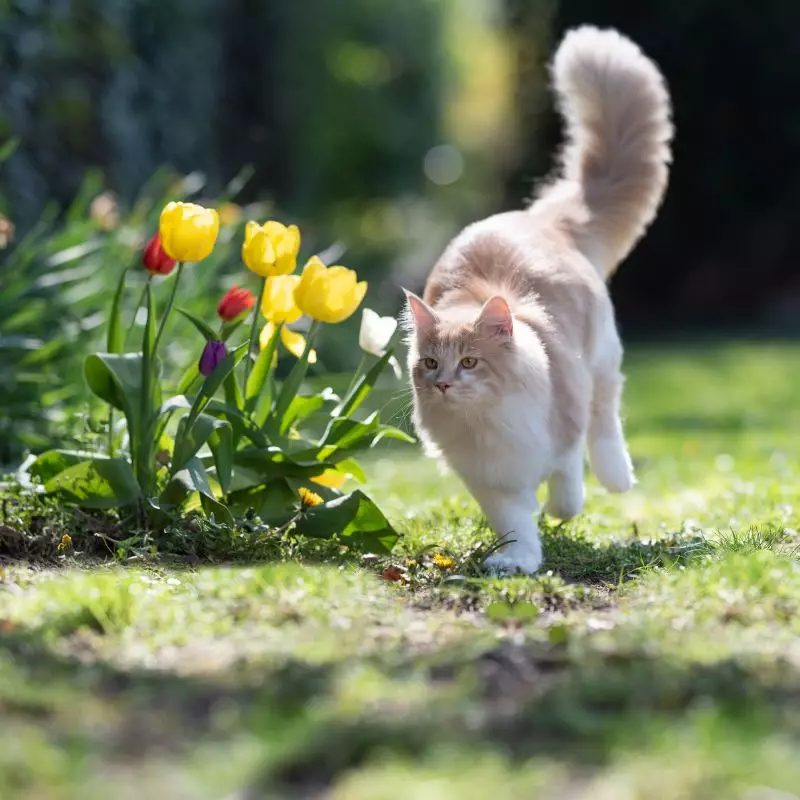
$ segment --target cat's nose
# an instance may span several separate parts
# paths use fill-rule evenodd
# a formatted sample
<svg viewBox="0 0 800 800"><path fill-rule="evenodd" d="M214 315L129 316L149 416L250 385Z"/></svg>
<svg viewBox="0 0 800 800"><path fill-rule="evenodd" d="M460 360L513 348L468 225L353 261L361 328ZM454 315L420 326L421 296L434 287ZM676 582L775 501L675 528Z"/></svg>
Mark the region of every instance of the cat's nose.
<svg viewBox="0 0 800 800"><path fill-rule="evenodd" d="M451 384L442 382L435 382L436 387L444 396L446 392L451 386Z"/></svg>

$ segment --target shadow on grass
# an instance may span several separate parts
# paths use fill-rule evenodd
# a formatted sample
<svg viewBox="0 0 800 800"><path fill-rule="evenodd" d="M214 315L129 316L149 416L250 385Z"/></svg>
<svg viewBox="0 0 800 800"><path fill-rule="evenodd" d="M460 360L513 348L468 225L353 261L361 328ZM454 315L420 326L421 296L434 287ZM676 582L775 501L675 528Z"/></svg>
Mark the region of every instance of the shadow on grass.
<svg viewBox="0 0 800 800"><path fill-rule="evenodd" d="M713 664L693 664L650 655L641 648L604 652L586 643L577 648L561 644L504 644L467 653L442 650L425 666L411 654L388 653L361 663L377 670L389 681L423 678L428 691L421 701L405 695L390 681L384 695L364 698L358 710L342 710L335 699L336 685L347 679L354 682L349 692L358 694L361 684L352 662L318 665L295 659L278 668L252 665L246 672L201 678L94 663L57 654L33 631L22 630L0 638L0 711L6 725L22 718L41 727L56 745L68 741L98 763L123 760L130 766L150 756L178 758L192 746L211 740L220 744L243 734L263 743L265 769L255 778L245 775L239 798L323 796L340 774L388 755L417 759L439 746L499 751L516 760L549 755L582 771L603 763L620 742L635 739L636 747L698 709L719 715L727 726L739 728L754 738L774 732L800 741L800 673L794 664L728 660Z"/></svg>

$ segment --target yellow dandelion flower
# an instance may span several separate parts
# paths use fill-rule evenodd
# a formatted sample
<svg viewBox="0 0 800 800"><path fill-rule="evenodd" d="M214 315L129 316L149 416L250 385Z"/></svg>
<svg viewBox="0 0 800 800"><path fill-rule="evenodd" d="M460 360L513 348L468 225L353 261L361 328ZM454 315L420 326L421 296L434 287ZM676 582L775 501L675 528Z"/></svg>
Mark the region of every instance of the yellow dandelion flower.
<svg viewBox="0 0 800 800"><path fill-rule="evenodd" d="M64 552L69 549L72 545L72 537L68 534L64 534L61 539L60 543L58 544L57 548L59 552Z"/></svg>
<svg viewBox="0 0 800 800"><path fill-rule="evenodd" d="M301 487L298 492L301 502L304 507L311 507L318 506L324 503L323 498L318 494L310 490L305 487Z"/></svg>
<svg viewBox="0 0 800 800"><path fill-rule="evenodd" d="M433 563L438 569L445 570L452 569L457 564L453 558L437 553L432 558Z"/></svg>

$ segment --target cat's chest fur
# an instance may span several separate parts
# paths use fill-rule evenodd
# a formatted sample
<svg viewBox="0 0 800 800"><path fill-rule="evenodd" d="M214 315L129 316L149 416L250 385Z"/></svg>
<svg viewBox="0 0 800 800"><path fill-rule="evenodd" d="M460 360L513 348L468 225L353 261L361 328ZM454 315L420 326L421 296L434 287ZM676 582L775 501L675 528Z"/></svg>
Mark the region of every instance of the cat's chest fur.
<svg viewBox="0 0 800 800"><path fill-rule="evenodd" d="M488 408L459 408L454 404L442 404L435 407L423 407L418 410L420 426L451 468L470 486L481 486L507 490L534 490L549 475L552 458L552 445L547 426L547 409L536 409L534 398L523 392L500 397Z"/></svg>

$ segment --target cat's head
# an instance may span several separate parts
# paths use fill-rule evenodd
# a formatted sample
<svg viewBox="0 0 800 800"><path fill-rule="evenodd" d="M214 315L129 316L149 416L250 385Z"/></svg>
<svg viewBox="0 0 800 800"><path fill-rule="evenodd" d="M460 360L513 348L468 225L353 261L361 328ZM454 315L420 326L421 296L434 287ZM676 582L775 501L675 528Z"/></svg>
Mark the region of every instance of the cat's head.
<svg viewBox="0 0 800 800"><path fill-rule="evenodd" d="M452 308L438 313L413 293L407 292L408 306L406 325L409 332L409 370L418 401L443 407L473 406L489 402L503 393L514 376L515 355L514 338L514 320L507 302L500 296L491 297L479 311Z"/></svg>

